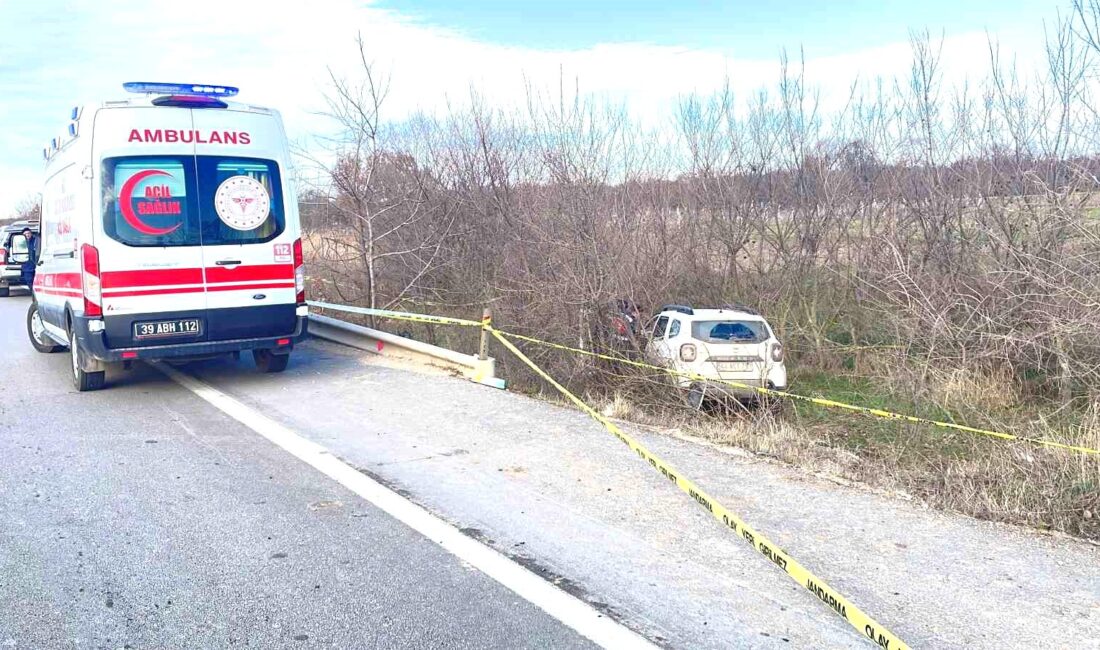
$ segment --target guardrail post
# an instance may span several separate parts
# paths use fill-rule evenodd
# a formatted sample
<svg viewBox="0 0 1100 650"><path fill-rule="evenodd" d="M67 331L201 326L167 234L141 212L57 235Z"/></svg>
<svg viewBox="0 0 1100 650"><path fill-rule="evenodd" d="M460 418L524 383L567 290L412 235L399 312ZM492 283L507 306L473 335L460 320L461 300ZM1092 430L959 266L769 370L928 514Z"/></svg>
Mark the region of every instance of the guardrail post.
<svg viewBox="0 0 1100 650"><path fill-rule="evenodd" d="M481 331L478 357L480 361L486 361L488 358L488 353L490 334L487 326L491 325L492 319L492 314L491 309L485 308L483 312L482 321L483 326Z"/></svg>

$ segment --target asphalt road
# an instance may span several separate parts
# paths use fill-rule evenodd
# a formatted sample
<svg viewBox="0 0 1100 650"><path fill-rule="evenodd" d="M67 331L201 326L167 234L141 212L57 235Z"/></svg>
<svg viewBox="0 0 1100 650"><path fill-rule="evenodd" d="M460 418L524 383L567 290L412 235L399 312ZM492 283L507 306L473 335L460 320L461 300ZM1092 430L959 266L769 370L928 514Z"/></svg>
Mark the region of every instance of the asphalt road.
<svg viewBox="0 0 1100 650"><path fill-rule="evenodd" d="M110 390L87 394L74 393L68 378L68 354L37 355L27 341L24 326L27 297L0 300L0 648L107 648L330 647L345 648L588 647L587 641L555 619L299 461L148 367L112 376Z"/></svg>

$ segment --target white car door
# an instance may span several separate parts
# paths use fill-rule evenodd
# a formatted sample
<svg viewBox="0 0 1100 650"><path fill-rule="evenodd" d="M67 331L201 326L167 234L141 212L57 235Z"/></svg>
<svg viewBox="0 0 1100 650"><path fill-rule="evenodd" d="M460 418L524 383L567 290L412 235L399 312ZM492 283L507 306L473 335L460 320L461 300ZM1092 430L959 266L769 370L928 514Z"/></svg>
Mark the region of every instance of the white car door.
<svg viewBox="0 0 1100 650"><path fill-rule="evenodd" d="M650 362L658 365L667 366L671 363L672 359L666 337L670 320L668 316L662 315L653 321L648 331L649 339L646 348L646 354L647 358Z"/></svg>

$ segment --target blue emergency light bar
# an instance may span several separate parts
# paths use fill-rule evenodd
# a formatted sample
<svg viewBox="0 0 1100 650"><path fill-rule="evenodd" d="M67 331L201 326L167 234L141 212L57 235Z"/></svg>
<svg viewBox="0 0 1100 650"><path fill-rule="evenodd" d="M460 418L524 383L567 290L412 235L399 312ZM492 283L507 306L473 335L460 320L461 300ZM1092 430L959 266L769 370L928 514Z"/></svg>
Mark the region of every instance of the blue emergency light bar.
<svg viewBox="0 0 1100 650"><path fill-rule="evenodd" d="M239 89L235 87L198 84L185 84L150 82L128 82L122 85L127 92L143 94L181 95L211 97L231 97L238 94Z"/></svg>

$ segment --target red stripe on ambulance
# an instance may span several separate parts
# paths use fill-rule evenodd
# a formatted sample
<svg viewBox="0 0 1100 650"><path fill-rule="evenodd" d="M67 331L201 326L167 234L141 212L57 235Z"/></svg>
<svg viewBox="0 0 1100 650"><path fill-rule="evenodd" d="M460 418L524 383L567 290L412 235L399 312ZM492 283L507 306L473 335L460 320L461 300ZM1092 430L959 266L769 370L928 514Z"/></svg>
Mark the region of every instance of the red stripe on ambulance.
<svg viewBox="0 0 1100 650"><path fill-rule="evenodd" d="M119 288L142 287L169 285L202 284L203 280L203 270L199 268L186 268L182 269L164 269L104 272L102 280L104 289Z"/></svg>
<svg viewBox="0 0 1100 650"><path fill-rule="evenodd" d="M185 285L201 285L205 282L212 285L231 283L278 280L294 280L294 270L291 264L274 264L270 265L250 265L231 268L221 267L137 270L105 272L102 279L104 289L115 296L132 294L112 290L121 289L141 289ZM72 274L76 277L79 283L79 274Z"/></svg>
<svg viewBox="0 0 1100 650"><path fill-rule="evenodd" d="M223 284L209 285L205 287L201 286L166 287L117 291L110 292L107 297L112 298L193 293L207 291L214 292L244 290L273 289L280 289L295 288L293 280L283 282L261 282L249 284Z"/></svg>
<svg viewBox="0 0 1100 650"><path fill-rule="evenodd" d="M257 265L241 266L233 268L219 267L206 267L206 279L208 283L241 282L259 280L294 280L294 270L292 264L272 264L270 265Z"/></svg>

